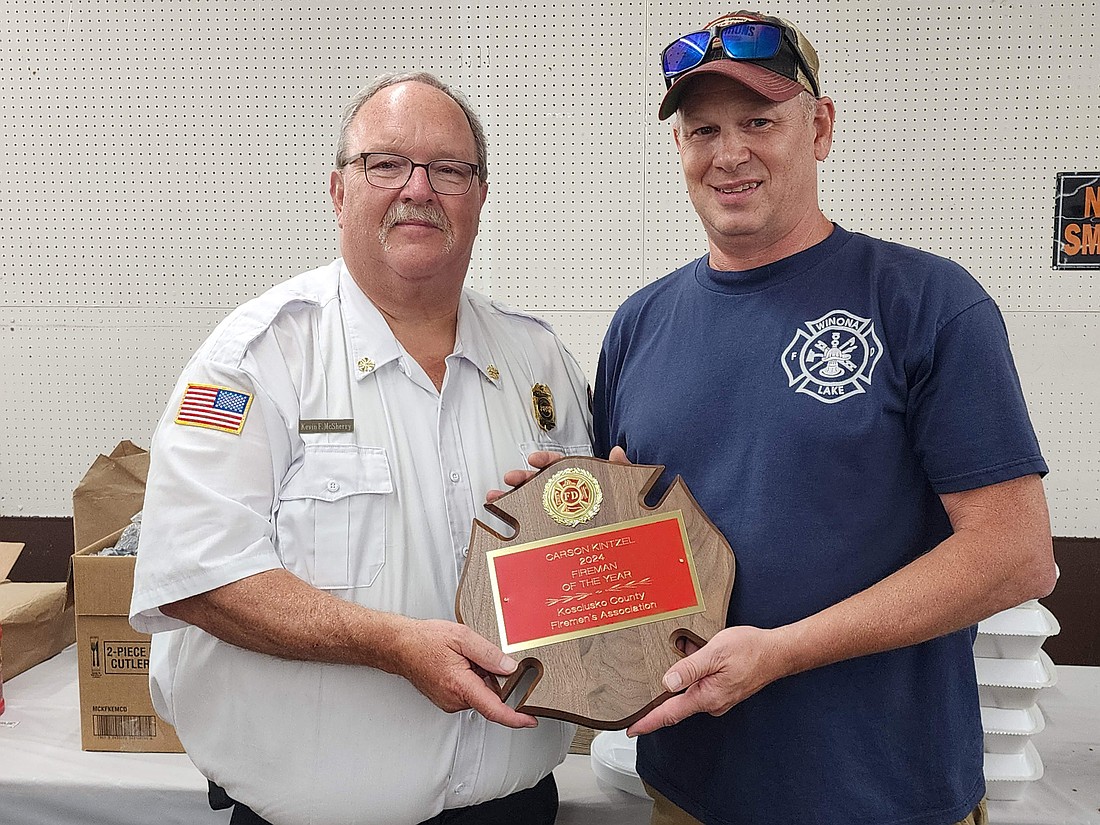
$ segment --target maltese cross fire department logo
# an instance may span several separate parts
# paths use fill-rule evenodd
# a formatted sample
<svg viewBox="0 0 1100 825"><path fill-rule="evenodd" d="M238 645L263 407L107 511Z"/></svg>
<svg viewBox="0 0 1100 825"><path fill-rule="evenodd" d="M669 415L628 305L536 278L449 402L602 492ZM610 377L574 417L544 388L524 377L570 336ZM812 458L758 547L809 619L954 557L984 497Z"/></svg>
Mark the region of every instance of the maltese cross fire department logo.
<svg viewBox="0 0 1100 825"><path fill-rule="evenodd" d="M590 521L599 510L603 497L599 482L593 474L582 468L573 467L561 470L552 475L544 487L543 506L548 515L560 524L571 527Z"/></svg>
<svg viewBox="0 0 1100 825"><path fill-rule="evenodd" d="M782 355L782 365L788 377L790 386L827 404L833 404L855 395L865 392L865 386L870 386L873 371L882 353L882 348L871 320L859 317L845 310L835 310L814 321L806 321L804 329L800 327Z"/></svg>

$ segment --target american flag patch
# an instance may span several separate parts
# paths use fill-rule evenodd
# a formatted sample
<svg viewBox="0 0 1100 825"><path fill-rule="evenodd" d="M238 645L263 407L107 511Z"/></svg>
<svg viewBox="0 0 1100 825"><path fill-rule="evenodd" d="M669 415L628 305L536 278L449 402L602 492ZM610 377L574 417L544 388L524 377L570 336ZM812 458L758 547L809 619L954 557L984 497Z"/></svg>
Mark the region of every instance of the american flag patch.
<svg viewBox="0 0 1100 825"><path fill-rule="evenodd" d="M201 427L237 434L241 433L253 396L250 394L223 387L201 384L188 384L183 396L175 421L176 424Z"/></svg>

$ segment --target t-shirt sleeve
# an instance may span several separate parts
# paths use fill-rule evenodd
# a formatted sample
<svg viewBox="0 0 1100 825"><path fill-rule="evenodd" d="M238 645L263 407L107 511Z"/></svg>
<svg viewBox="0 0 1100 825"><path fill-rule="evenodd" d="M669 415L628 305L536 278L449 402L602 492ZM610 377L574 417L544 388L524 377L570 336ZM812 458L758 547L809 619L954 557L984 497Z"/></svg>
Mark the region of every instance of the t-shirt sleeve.
<svg viewBox="0 0 1100 825"><path fill-rule="evenodd" d="M959 313L942 326L914 374L907 410L909 435L935 492L941 494L979 488L1034 473L1045 474L1047 470L1026 406L1002 316L992 299L986 297Z"/></svg>
<svg viewBox="0 0 1100 825"><path fill-rule="evenodd" d="M184 624L161 614L159 607L282 565L273 545L273 512L277 479L284 478L290 459L289 439L276 406L245 370L194 359L177 384L153 439L131 607L131 624L142 633L173 629ZM229 402L212 411L206 409L212 396L210 388L226 390ZM238 410L246 411L238 433L234 433ZM181 414L181 401L187 394L190 413Z"/></svg>

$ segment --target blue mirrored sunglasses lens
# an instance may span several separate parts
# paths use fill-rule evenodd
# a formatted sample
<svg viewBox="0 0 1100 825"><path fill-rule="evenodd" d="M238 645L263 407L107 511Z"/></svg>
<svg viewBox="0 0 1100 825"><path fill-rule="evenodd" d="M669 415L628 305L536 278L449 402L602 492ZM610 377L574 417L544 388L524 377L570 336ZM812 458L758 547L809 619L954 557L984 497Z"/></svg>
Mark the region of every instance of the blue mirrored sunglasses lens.
<svg viewBox="0 0 1100 825"><path fill-rule="evenodd" d="M699 65L703 60L708 50L711 37L709 32L704 31L690 34L680 38L668 47L663 54L662 58L664 75L671 76L685 71Z"/></svg>
<svg viewBox="0 0 1100 825"><path fill-rule="evenodd" d="M730 26L722 30L720 36L725 51L731 58L752 60L771 58L777 54L783 33L779 27L768 24L745 23Z"/></svg>

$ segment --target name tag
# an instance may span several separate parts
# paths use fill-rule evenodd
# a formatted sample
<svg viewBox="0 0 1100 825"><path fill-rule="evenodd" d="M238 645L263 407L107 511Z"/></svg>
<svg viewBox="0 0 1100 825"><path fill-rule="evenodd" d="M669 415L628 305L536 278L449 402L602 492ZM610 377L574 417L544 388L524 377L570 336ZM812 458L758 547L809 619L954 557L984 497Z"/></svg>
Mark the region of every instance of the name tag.
<svg viewBox="0 0 1100 825"><path fill-rule="evenodd" d="M301 419L299 422L299 433L305 434L318 433L343 432L354 432L354 419Z"/></svg>

